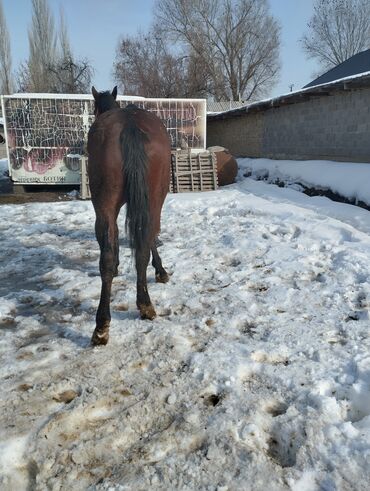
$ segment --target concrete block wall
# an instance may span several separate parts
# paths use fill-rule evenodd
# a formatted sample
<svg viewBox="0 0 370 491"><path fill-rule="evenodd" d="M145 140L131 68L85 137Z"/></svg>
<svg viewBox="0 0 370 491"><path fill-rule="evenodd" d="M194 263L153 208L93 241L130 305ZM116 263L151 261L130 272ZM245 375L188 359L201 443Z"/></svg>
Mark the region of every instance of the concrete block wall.
<svg viewBox="0 0 370 491"><path fill-rule="evenodd" d="M264 127L263 123L264 113L249 114L248 117L243 116L223 120L207 121L207 147L212 146L219 145L229 149L232 154L236 156L242 156L259 157L261 154L261 149L263 138Z"/></svg>
<svg viewBox="0 0 370 491"><path fill-rule="evenodd" d="M276 159L316 159L365 162L370 162L370 87L349 91L341 90L328 95L313 96L308 100L298 103L273 107L258 113L247 113L242 116L213 121L209 120L207 128L207 146L211 140L213 145L221 145L227 147L235 156L266 157Z"/></svg>

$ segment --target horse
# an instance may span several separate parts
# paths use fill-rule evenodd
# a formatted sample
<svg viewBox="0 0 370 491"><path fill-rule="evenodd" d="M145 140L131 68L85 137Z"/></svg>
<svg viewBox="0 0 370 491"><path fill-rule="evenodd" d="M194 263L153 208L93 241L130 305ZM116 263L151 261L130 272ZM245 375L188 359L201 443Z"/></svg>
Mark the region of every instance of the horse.
<svg viewBox="0 0 370 491"><path fill-rule="evenodd" d="M122 205L127 205L125 226L131 251L135 261L137 276L137 290L136 303L142 319L154 320L156 313L149 296L147 285L147 269L151 250L156 282L166 283L169 278L156 248L156 240L160 230L161 210L169 188L171 157L171 147L168 133L162 121L155 115L133 104L121 109L117 101L117 86L111 91L99 92L92 86L95 120L88 133L88 175L92 202L95 212L95 233L100 249L100 258L99 265L101 280L101 294L96 316L96 325L91 341L92 345L107 345L109 338L111 289L113 277L118 275L119 255L119 235L117 220Z"/></svg>

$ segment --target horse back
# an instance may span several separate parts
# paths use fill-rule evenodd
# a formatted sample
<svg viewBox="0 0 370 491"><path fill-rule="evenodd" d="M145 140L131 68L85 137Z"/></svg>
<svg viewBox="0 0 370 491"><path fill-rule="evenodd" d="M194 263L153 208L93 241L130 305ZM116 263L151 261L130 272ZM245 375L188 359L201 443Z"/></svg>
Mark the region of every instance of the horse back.
<svg viewBox="0 0 370 491"><path fill-rule="evenodd" d="M93 201L95 197L108 191L112 194L119 196L121 201L125 203L125 197L123 193L124 185L124 175L125 157L122 153L121 144L121 136L127 128L133 125L139 129L142 136L147 157L147 182L152 205L161 207L169 188L171 157L171 147L168 133L162 121L155 115L134 105L130 105L127 109L113 109L100 115L93 124L90 129L88 137L88 147L89 161L88 170L90 187Z"/></svg>

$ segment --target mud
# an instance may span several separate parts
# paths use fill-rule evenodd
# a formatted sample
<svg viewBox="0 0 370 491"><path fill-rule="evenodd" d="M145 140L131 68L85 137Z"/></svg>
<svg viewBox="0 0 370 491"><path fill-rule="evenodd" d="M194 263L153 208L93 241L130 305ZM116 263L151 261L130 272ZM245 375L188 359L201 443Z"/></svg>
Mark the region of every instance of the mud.
<svg viewBox="0 0 370 491"><path fill-rule="evenodd" d="M79 198L79 186L74 185L64 186L15 186L10 179L0 179L0 204L21 204L33 202L46 202L69 201Z"/></svg>

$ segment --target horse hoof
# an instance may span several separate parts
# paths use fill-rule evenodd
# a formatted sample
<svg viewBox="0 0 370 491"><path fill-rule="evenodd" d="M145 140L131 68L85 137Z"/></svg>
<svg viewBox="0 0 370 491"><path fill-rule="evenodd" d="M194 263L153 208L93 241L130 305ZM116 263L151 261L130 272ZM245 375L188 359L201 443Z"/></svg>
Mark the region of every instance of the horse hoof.
<svg viewBox="0 0 370 491"><path fill-rule="evenodd" d="M94 346L98 346L105 345L108 343L109 337L109 331L107 330L100 332L95 329L91 340L91 344Z"/></svg>
<svg viewBox="0 0 370 491"><path fill-rule="evenodd" d="M156 313L153 306L151 304L149 305L140 305L139 307L141 318L141 319L145 320L145 319L149 320L153 320L156 316Z"/></svg>
<svg viewBox="0 0 370 491"><path fill-rule="evenodd" d="M169 275L166 273L162 274L156 274L155 278L157 283L167 283L169 280Z"/></svg>

